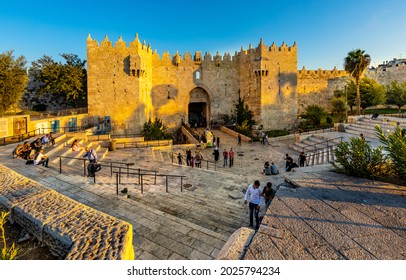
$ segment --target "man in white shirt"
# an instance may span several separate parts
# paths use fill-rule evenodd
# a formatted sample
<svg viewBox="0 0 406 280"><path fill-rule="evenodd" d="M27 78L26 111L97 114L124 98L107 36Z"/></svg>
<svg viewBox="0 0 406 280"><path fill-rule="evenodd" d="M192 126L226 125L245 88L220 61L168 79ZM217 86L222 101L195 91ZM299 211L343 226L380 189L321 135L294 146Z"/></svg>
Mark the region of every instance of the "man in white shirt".
<svg viewBox="0 0 406 280"><path fill-rule="evenodd" d="M259 227L259 215L258 217L259 212L262 193L262 192L259 187L260 183L257 179L253 184L249 185L244 198L245 199L244 204L247 204L248 198L249 197L250 220L249 228L250 227L254 227L253 222L253 218L255 212L256 227L254 228L258 229Z"/></svg>
<svg viewBox="0 0 406 280"><path fill-rule="evenodd" d="M41 164L47 168L48 168L48 166L49 158L43 154L43 149L40 149L37 155L35 156L34 161L34 165L38 165Z"/></svg>

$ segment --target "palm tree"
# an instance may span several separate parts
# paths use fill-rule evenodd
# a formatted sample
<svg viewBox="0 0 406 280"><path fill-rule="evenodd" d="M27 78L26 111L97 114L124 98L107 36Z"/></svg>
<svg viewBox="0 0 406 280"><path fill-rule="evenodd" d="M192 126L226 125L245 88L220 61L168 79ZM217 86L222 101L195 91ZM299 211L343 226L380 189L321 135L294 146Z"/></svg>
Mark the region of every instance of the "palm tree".
<svg viewBox="0 0 406 280"><path fill-rule="evenodd" d="M360 95L360 81L371 61L370 55L366 54L364 50L357 49L352 51L348 52L347 56L344 60L344 68L355 80L357 92L356 93L356 100L357 114L360 115L360 106L361 102Z"/></svg>

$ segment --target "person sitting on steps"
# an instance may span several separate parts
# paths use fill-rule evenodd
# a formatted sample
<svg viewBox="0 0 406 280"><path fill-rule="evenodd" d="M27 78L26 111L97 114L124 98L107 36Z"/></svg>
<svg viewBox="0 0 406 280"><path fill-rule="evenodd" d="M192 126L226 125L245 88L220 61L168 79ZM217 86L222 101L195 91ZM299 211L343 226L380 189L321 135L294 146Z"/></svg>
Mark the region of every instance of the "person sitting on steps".
<svg viewBox="0 0 406 280"><path fill-rule="evenodd" d="M34 160L34 165L37 165L42 164L44 167L49 168L48 166L49 158L45 155L43 153L44 150L42 149L40 149L38 153L35 155Z"/></svg>
<svg viewBox="0 0 406 280"><path fill-rule="evenodd" d="M263 168L262 175L266 174L264 175L272 175L271 171L271 167L269 163L269 161L266 161L264 165L264 170Z"/></svg>

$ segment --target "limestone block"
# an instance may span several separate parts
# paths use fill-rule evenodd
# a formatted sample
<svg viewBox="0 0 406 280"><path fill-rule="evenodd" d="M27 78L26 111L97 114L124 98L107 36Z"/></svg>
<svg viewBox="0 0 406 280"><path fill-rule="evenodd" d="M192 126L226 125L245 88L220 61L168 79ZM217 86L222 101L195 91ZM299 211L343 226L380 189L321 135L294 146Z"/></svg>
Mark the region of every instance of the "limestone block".
<svg viewBox="0 0 406 280"><path fill-rule="evenodd" d="M134 250L132 242L132 224L121 221L112 227L108 227L105 231L101 232L94 236L87 236L76 240L70 251L66 257L66 260L134 260Z"/></svg>
<svg viewBox="0 0 406 280"><path fill-rule="evenodd" d="M237 260L241 259L242 255L249 244L251 240L255 233L253 229L242 227L233 233L229 238L226 243L220 251L217 256L216 260Z"/></svg>
<svg viewBox="0 0 406 280"><path fill-rule="evenodd" d="M62 257L64 257L70 254L72 259L87 259L88 256L92 259L104 259L106 256L112 259L120 257L125 254L122 252L125 251L122 244L126 244L125 240L132 239L132 232L130 237L127 236L130 225L120 220L81 204L77 203L77 207L67 215L55 217L44 226L43 233L43 239L45 243ZM83 252L74 252L81 249L86 250ZM69 252L73 249L72 253ZM91 253L88 251L94 251Z"/></svg>
<svg viewBox="0 0 406 280"><path fill-rule="evenodd" d="M0 182L2 182L0 188L0 204L7 208L7 209L11 210L13 204L17 204L29 198L49 191L48 189L41 186L35 182L18 174L12 170L8 168L3 165L0 165ZM9 218L13 219L12 214Z"/></svg>
<svg viewBox="0 0 406 280"><path fill-rule="evenodd" d="M45 225L52 222L53 219L61 219L66 216L70 216L80 204L69 198L59 194L55 191L49 190L48 192L28 198L12 208L12 217L17 223L31 233L37 239L46 243L51 243L45 240L43 234L43 229ZM65 244L64 248L71 248L72 242L69 237L61 237L59 243ZM60 254L59 250L50 246L51 251L62 257L65 255Z"/></svg>

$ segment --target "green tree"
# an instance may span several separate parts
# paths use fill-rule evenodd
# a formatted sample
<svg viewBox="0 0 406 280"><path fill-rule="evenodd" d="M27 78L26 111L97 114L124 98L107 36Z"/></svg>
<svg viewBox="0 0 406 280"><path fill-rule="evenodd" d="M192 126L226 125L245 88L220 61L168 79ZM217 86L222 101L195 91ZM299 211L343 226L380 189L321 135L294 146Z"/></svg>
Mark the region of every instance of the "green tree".
<svg viewBox="0 0 406 280"><path fill-rule="evenodd" d="M256 123L253 119L253 113L245 102L244 98L239 97L237 101L238 102L234 102L234 117L236 120L237 125L242 126L244 122L245 120L246 122L245 126L247 126L250 128Z"/></svg>
<svg viewBox="0 0 406 280"><path fill-rule="evenodd" d="M378 105L386 103L385 102L385 87L377 82L376 80L370 78L364 77L363 77L360 84L361 105L361 108L365 109L369 107Z"/></svg>
<svg viewBox="0 0 406 280"><path fill-rule="evenodd" d="M27 85L28 80L26 68L26 59L22 56L14 59L13 51L8 51L0 54L0 115L2 115L9 109L13 106L15 106L19 103Z"/></svg>
<svg viewBox="0 0 406 280"><path fill-rule="evenodd" d="M149 118L148 122L144 123L143 130L142 134L143 134L145 140L157 140L170 139L171 135L170 134L165 131L167 131L167 127L163 124L162 120L156 117L154 121L150 120Z"/></svg>
<svg viewBox="0 0 406 280"><path fill-rule="evenodd" d="M363 77L360 82L359 89L361 101L361 108L363 109L385 103L385 87L377 82L376 80L367 77ZM352 107L356 99L356 95L357 87L354 81L349 81L346 87L348 103L352 111Z"/></svg>
<svg viewBox="0 0 406 280"><path fill-rule="evenodd" d="M316 126L320 125L321 119L325 114L325 112L323 108L317 105L310 105L306 108L306 112L303 116L308 122L314 126Z"/></svg>
<svg viewBox="0 0 406 280"><path fill-rule="evenodd" d="M365 73L371 61L370 55L366 54L364 50L357 49L352 51L348 52L347 56L344 60L344 68L351 76L355 80L356 88L356 97L357 115L360 115L361 111L360 83L361 79Z"/></svg>
<svg viewBox="0 0 406 280"><path fill-rule="evenodd" d="M40 95L45 94L50 94L62 96L68 101L72 102L76 106L81 105L86 103L87 93L87 74L85 66L87 62L80 59L74 54L62 54L65 63L55 61L50 57L46 55L32 63L30 70L30 76L32 77L31 90L34 91Z"/></svg>
<svg viewBox="0 0 406 280"><path fill-rule="evenodd" d="M401 107L403 107L406 103L406 82L400 83L397 81L392 81L386 88L386 103L390 105L394 105L398 106L399 111L399 115L401 112Z"/></svg>
<svg viewBox="0 0 406 280"><path fill-rule="evenodd" d="M338 115L339 119L340 123L341 122L344 120L344 116L347 109L345 98L345 97L341 96L341 94L336 94L335 92L334 96L335 95L332 99L332 107L333 107L332 111Z"/></svg>

